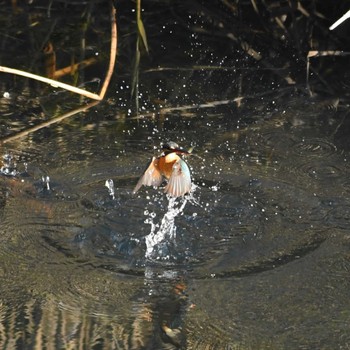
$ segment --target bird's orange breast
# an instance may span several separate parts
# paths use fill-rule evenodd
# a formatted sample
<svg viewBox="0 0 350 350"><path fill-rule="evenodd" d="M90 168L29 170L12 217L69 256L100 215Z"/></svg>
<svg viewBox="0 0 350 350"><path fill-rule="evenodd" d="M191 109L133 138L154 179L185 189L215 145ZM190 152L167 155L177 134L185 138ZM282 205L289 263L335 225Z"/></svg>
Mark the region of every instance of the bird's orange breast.
<svg viewBox="0 0 350 350"><path fill-rule="evenodd" d="M164 176L168 179L169 179L171 175L173 170L173 166L176 161L177 161L179 157L177 155L169 157L171 155L165 155L167 156L162 156L157 159L157 167L158 169L162 174Z"/></svg>

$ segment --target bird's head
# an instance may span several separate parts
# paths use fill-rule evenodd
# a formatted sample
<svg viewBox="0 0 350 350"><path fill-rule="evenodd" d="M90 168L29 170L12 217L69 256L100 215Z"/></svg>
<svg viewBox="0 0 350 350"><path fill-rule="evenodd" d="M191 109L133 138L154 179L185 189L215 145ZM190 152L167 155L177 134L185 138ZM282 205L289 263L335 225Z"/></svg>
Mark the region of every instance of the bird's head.
<svg viewBox="0 0 350 350"><path fill-rule="evenodd" d="M190 151L185 149L181 147L176 143L172 141L169 141L169 142L162 144L162 149L165 155L172 153L181 154L190 154Z"/></svg>

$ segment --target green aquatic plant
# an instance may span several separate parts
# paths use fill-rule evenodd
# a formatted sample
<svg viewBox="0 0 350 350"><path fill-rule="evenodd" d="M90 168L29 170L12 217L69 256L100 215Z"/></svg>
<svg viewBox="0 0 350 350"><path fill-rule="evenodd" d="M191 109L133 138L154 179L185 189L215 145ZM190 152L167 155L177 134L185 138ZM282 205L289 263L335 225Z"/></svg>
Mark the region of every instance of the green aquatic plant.
<svg viewBox="0 0 350 350"><path fill-rule="evenodd" d="M140 64L141 52L143 48L148 53L149 51L146 32L141 16L141 0L137 0L136 5L136 10L137 34L135 54L133 69L132 82L131 96L135 96L135 102L136 110L139 110L138 94L139 80L139 70Z"/></svg>

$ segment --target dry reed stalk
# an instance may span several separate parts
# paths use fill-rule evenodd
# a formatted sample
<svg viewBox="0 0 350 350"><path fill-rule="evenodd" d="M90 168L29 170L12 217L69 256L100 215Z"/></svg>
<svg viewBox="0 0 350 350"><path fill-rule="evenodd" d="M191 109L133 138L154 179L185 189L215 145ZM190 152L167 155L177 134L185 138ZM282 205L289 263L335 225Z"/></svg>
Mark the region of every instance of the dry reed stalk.
<svg viewBox="0 0 350 350"><path fill-rule="evenodd" d="M347 12L340 18L331 26L330 25L329 30L333 30L341 24L346 20L350 18L350 10Z"/></svg>
<svg viewBox="0 0 350 350"><path fill-rule="evenodd" d="M101 100L100 95L87 91L65 83L60 82L56 80L48 78L20 70L8 67L2 66L0 66L0 72L8 73L23 76L32 79L40 81L50 85L53 87L60 88L76 93L89 98L97 100Z"/></svg>
<svg viewBox="0 0 350 350"><path fill-rule="evenodd" d="M86 67L95 64L97 61L97 59L93 57L86 59L78 63L76 63L67 67L57 70L54 71L53 76L55 79L59 79L61 77L65 75L72 74L72 72L74 72L78 69L82 67Z"/></svg>
<svg viewBox="0 0 350 350"><path fill-rule="evenodd" d="M99 94L95 94L85 90L51 79L12 68L0 66L0 72L10 73L41 81L55 87L58 87L73 92L97 101L92 102L87 105L61 115L20 132L14 135L11 135L0 140L0 145L18 139L36 131L61 121L78 113L83 112L96 105L104 98L106 92L112 76L115 64L117 49L117 35L116 10L111 2L112 11L111 12L111 37L110 58L109 65L103 85Z"/></svg>
<svg viewBox="0 0 350 350"><path fill-rule="evenodd" d="M0 66L0 72L18 75L43 82L52 86L64 89L98 101L103 100L112 76L114 68L117 50L117 34L116 15L116 11L112 3L111 20L111 39L110 58L109 65L103 85L99 94L92 93L86 90L78 88L74 86L41 76L20 70L4 66Z"/></svg>

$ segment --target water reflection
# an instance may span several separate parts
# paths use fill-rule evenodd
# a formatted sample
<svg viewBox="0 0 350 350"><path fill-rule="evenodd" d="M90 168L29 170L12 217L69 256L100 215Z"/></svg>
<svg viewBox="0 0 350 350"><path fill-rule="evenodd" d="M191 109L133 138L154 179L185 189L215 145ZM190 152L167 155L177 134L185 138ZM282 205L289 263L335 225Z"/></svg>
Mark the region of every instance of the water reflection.
<svg viewBox="0 0 350 350"><path fill-rule="evenodd" d="M6 336L3 344L16 340L17 347L24 343L30 349L44 345L56 347L77 347L79 343L98 348L150 348L205 347L218 341L223 346L246 345L252 347L272 346L267 337L262 336L267 329L257 324L266 307L278 308L277 300L287 298L298 305L298 291L283 277L286 273L294 281L302 274L297 287L305 277L303 271L318 270L317 263L333 262L327 269L327 281L335 272L334 265L342 275L347 267L346 256L338 255L339 248L346 240L349 206L343 194L347 192L347 164L331 141L320 141L320 135L308 136L307 120L292 133L287 133L275 122L275 129L247 129L237 136L224 130L203 147L195 149L202 158L191 162L195 189L190 196L174 199L153 188L144 188L140 194L131 195L139 173L138 164L144 164L150 152L138 150L148 147L129 135L121 148L121 141L111 144L108 138L101 139L100 135L116 124L107 120L97 129L88 128L83 155L79 154L79 139L67 134L69 148L57 151L55 143L46 143L46 152L55 154L52 159L45 158L45 153L36 151L37 159L33 161L31 153L8 152L3 159L1 183L5 199L1 205L2 267L3 322ZM325 299L327 290L322 287L321 273L316 279L321 297ZM278 282L288 290L287 295L279 294ZM253 323L259 331L255 337L249 330ZM23 290L19 299L12 294L14 290ZM208 131L214 126L222 128L221 119L217 125L213 121ZM165 126L160 132L159 139L168 131ZM334 250L325 250L328 244L333 244ZM256 290L262 291L260 299L254 294ZM335 174L324 169L338 169ZM143 121L144 125L152 125L152 121ZM282 157L287 148L289 158ZM332 186L324 186L332 178ZM255 302L252 306L245 294ZM339 306L346 301L340 297ZM269 324L277 331L279 326ZM311 306L316 302L308 298ZM313 177L310 169L317 171ZM208 303L215 299L215 306ZM192 117L192 125L198 122ZM287 316L283 311L280 318Z"/></svg>

